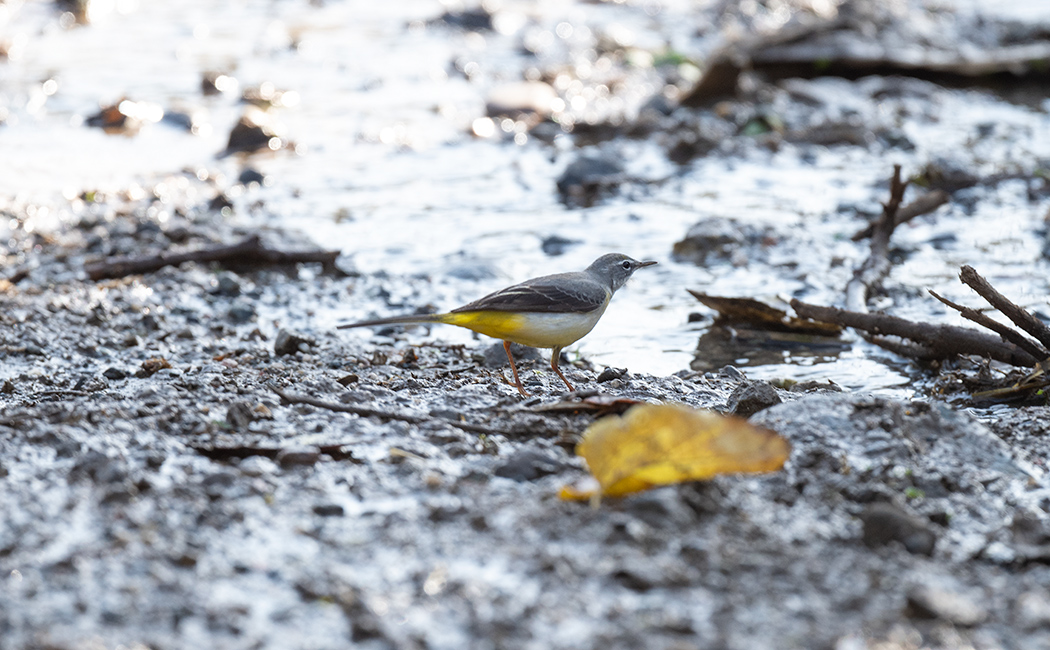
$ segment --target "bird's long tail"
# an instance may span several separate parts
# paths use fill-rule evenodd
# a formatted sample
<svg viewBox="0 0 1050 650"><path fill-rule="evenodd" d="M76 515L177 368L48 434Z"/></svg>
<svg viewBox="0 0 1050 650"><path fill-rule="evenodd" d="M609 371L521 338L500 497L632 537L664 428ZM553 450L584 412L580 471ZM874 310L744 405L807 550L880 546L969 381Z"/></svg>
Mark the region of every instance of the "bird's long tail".
<svg viewBox="0 0 1050 650"><path fill-rule="evenodd" d="M399 316L369 320L339 325L338 324L337 329L344 329L373 326L400 324L425 323L448 323L449 314L417 314L411 315Z"/></svg>

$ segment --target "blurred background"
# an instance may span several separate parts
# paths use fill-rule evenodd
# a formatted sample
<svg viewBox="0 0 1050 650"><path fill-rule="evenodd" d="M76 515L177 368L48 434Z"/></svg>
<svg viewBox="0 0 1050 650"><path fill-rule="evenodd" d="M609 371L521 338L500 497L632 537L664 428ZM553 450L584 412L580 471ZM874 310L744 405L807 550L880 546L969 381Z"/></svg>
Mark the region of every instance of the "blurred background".
<svg viewBox="0 0 1050 650"><path fill-rule="evenodd" d="M571 349L594 363L656 374L708 370L733 362L758 378L831 379L850 388L906 393L915 367L864 342L818 350L714 351L699 338L710 333L712 314L685 290L783 303L793 297L823 304L841 304L844 287L868 248L850 237L879 213L894 163L924 188L945 187L953 200L895 234L894 271L873 306L904 316L959 321L922 294L927 286L964 303L970 294L955 278L960 264L972 264L1021 304L1047 314L1050 127L1046 60L1050 60L1050 4L1037 2L784 0L706 1L499 1L465 4L412 0L381 3L295 0L146 2L99 0L91 2L0 2L0 243L10 240L4 259L32 270L32 250L15 246L14 232L56 233L89 219L113 219L118 201L145 206L138 214L156 225L158 249L179 244L173 230L200 215L218 213L247 232L295 232L317 245L343 251L343 267L358 275L341 304L267 317L304 330L326 330L343 321L410 311L426 303L445 310L527 277L582 268L601 253L616 251L661 263L632 279L592 334ZM448 327L433 335L452 342L471 342L472 333Z"/></svg>

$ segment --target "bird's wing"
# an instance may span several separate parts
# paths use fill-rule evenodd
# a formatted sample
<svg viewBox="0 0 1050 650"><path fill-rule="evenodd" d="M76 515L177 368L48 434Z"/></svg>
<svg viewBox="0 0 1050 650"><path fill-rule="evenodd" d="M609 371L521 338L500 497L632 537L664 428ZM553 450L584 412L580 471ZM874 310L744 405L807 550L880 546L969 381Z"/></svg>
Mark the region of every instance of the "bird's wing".
<svg viewBox="0 0 1050 650"><path fill-rule="evenodd" d="M609 290L585 273L566 273L537 278L500 290L461 307L452 310L453 313L475 311L538 312L548 313L589 312L602 307L610 297Z"/></svg>

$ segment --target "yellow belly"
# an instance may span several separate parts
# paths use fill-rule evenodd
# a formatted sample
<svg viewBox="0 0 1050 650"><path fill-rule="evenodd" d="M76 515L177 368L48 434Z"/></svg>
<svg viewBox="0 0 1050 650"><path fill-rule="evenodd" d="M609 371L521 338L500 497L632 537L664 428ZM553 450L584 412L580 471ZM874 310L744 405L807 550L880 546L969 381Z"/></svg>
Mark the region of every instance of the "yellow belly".
<svg viewBox="0 0 1050 650"><path fill-rule="evenodd" d="M493 311L457 312L442 315L441 322L467 328L485 335L537 348L560 348L570 345L591 331L604 312L605 306L588 313L517 313Z"/></svg>

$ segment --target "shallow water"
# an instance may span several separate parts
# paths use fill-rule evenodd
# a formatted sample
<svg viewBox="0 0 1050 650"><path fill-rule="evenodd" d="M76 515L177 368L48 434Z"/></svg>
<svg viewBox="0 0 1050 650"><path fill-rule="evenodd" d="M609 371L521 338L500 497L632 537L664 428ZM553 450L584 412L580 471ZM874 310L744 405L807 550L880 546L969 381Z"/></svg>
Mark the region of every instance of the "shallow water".
<svg viewBox="0 0 1050 650"><path fill-rule="evenodd" d="M684 291L688 288L718 295L838 304L852 269L867 253L848 237L862 225L853 208L876 212L894 162L912 174L931 160L950 159L978 175L1034 169L1050 158L1050 120L1045 109L1016 106L982 91L948 90L915 80L901 97L871 101L880 79L795 81L782 84L767 106L795 119L857 119L892 123L915 147L780 145L775 152L740 135L735 145L679 168L668 160L662 138L609 140L598 148L623 161L629 177L661 182L636 184L593 208L567 208L558 201L554 181L578 153L568 135L553 141L480 139L469 133L491 89L531 74L563 68L583 85L562 90L581 119L620 111L630 117L655 89L660 76L642 65L623 68L627 89L602 95L601 58L592 51L596 34L613 34L645 51L703 52L725 36L703 24L707 3L541 4L505 1L495 13L495 30L476 33L430 22L445 9L438 3L183 2L98 2L91 25L75 26L51 3L0 4L0 41L7 45L8 60L0 63L0 152L0 210L34 215L0 227L46 229L77 218L68 200L86 191L152 187L163 178L177 192L183 170L229 189L234 218L250 229L272 226L303 231L320 245L342 249L356 271L389 273L390 283L423 275L423 301L448 309L507 284L544 273L578 269L610 249L661 263L638 274L616 298L595 330L570 350L599 364L662 375L687 369L711 314ZM950 299L977 304L955 277L959 264L970 263L1017 301L1045 314L1050 270L1038 233L1050 202L1028 197L1025 183L1014 181L971 191L970 207L952 205L899 230L893 243L909 253L885 284L900 291L885 305L901 316L960 322L920 293L931 286ZM242 110L235 92L206 98L199 90L203 72L226 71L244 87L267 83L293 93L273 112L292 146L272 154L216 159ZM832 380L849 388L907 393L912 366L861 342L836 358L787 357L789 363L748 368L753 376ZM704 268L671 260L670 249L693 223L714 216L771 226L784 236L780 245L742 264L723 262ZM164 123L145 123L136 135L110 135L84 124L85 118L123 97L195 116L196 133ZM282 324L321 330L391 308L365 294L351 292L343 304L303 313L272 313ZM1050 22L1050 7L1041 12L1030 3L966 4L965 10L995 11L1036 23ZM556 258L544 254L539 243L553 234L580 242ZM234 182L245 164L266 174L267 183L242 191ZM471 342L471 333L445 327L429 334L453 342ZM791 99L801 94L816 99L817 107ZM692 311L708 317L697 325L687 322ZM523 55L523 42L538 52Z"/></svg>

